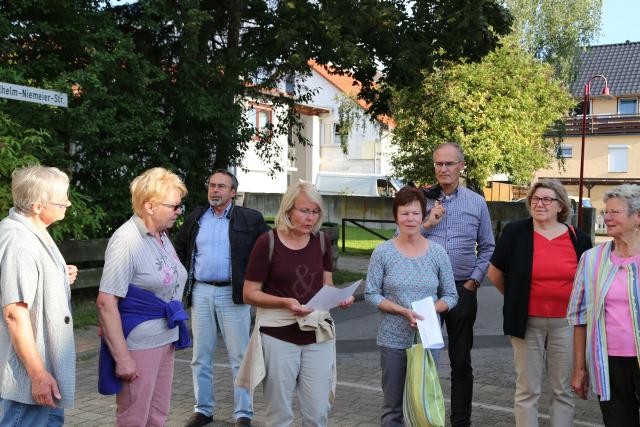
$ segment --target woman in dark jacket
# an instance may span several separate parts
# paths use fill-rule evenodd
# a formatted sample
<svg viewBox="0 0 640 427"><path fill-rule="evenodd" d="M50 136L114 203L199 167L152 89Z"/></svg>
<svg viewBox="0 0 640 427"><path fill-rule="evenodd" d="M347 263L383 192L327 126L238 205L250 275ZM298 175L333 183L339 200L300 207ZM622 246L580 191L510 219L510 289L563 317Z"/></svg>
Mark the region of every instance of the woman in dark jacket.
<svg viewBox="0 0 640 427"><path fill-rule="evenodd" d="M558 180L540 180L533 185L527 195L527 206L532 218L507 224L494 251L488 273L489 278L504 296L504 334L509 335L514 351L515 370L517 374L514 409L516 426L538 426L538 400L541 392L542 374L546 367L552 393L551 414L551 424L555 426L569 426L573 425L574 403L569 390L572 367L572 329L565 320L566 311L578 262L582 253L592 246L589 236L565 223L571 217L571 208L567 192Z"/></svg>

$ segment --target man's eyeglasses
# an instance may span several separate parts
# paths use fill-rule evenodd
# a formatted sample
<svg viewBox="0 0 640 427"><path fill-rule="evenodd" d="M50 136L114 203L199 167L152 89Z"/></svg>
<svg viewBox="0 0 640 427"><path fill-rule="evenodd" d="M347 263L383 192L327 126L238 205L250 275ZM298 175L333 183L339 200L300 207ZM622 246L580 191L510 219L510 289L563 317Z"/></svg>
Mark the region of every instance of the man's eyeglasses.
<svg viewBox="0 0 640 427"><path fill-rule="evenodd" d="M435 162L433 163L435 168L439 168L440 169L444 167L449 168L450 168L460 163L460 161L456 161L458 162Z"/></svg>
<svg viewBox="0 0 640 427"><path fill-rule="evenodd" d="M223 190L229 187L227 184L223 184L209 183L208 186L210 189L214 189L219 188L217 189Z"/></svg>
<svg viewBox="0 0 640 427"><path fill-rule="evenodd" d="M318 216L323 212L319 209L311 210L306 208L300 209L294 207L293 209L296 210L302 214L302 215L307 216L311 215L314 216Z"/></svg>
<svg viewBox="0 0 640 427"><path fill-rule="evenodd" d="M66 209L72 205L70 201L68 201L64 203L59 203L49 202L49 204L56 206L62 209Z"/></svg>
<svg viewBox="0 0 640 427"><path fill-rule="evenodd" d="M179 210L182 212L184 212L185 208L184 204L179 204L175 205L171 204L160 203L160 205L170 208L175 212L176 212Z"/></svg>
<svg viewBox="0 0 640 427"><path fill-rule="evenodd" d="M540 201L545 206L547 206L551 204L551 203L558 200L557 198L545 197L540 198L534 195L531 199L531 204L532 206L536 206Z"/></svg>

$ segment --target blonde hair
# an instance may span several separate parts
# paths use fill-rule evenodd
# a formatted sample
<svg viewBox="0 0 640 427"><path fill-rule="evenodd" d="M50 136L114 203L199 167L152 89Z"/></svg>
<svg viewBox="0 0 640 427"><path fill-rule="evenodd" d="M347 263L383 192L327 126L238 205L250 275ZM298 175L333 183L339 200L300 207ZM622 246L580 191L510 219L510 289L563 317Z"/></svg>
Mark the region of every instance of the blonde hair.
<svg viewBox="0 0 640 427"><path fill-rule="evenodd" d="M557 200L560 206L560 210L557 215L557 222L566 223L570 218L573 213L568 195L565 188L559 180L555 179L541 179L532 185L527 194L526 201L527 210L531 210L531 200L536 190L540 188L544 188L549 189L555 192Z"/></svg>
<svg viewBox="0 0 640 427"><path fill-rule="evenodd" d="M39 203L46 207L51 202L53 196L67 195L69 184L69 179L67 175L58 168L39 165L32 165L15 169L12 174L12 183L11 187L14 206L17 212L24 214L28 214L33 213L32 208L33 204Z"/></svg>
<svg viewBox="0 0 640 427"><path fill-rule="evenodd" d="M295 228L291 222L289 216L290 211L293 209L295 202L298 196L303 193L316 204L317 204L320 210L320 214L312 229L312 233L316 234L319 230L322 224L324 215L323 208L322 198L312 184L301 180L289 186L289 187L284 194L281 201L280 206L275 218L275 226L278 231L287 232Z"/></svg>
<svg viewBox="0 0 640 427"><path fill-rule="evenodd" d="M132 198L132 207L135 213L139 216L144 216L144 204L148 202L155 203L161 203L163 199L169 191L173 189L178 190L182 199L187 193L187 189L180 177L165 168L160 167L156 167L147 170L133 180L130 186L130 190Z"/></svg>

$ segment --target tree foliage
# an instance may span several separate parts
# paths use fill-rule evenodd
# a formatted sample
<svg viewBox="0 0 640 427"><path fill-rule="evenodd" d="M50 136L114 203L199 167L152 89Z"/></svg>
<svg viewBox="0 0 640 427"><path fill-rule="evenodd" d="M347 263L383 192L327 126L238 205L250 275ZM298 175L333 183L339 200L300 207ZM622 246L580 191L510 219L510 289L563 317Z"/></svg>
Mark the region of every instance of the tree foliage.
<svg viewBox="0 0 640 427"><path fill-rule="evenodd" d="M590 44L599 33L601 20L602 0L506 0L505 3L514 17L513 36L525 50L537 58L553 65L558 76L568 83L572 80L574 71L574 61L579 49Z"/></svg>
<svg viewBox="0 0 640 427"><path fill-rule="evenodd" d="M332 67L336 73L351 75L362 87L360 97L369 103L372 116L389 113L393 88L410 88L420 83L422 72L462 58L476 61L495 48L499 35L509 31L511 16L496 0L242 0L226 1L204 0L142 0L135 3L115 6L98 0L6 0L0 6L0 76L12 74L17 77L5 81L66 91L71 99L69 109L54 109L14 102L0 108L21 126L43 128L49 133L48 152L39 157L42 162L72 170L74 184L109 212L106 233L130 215L128 184L141 171L152 166L165 166L182 175L190 191L190 205L205 196L202 184L211 169L240 165L244 155L253 145L274 170L281 169L279 147L271 142L276 135L288 135L290 143L304 140L294 104L307 102L314 93L299 77L310 73L309 60ZM257 134L246 113L250 102L271 105L277 120ZM282 82L288 79L295 83L293 93L285 93Z"/></svg>
<svg viewBox="0 0 640 427"><path fill-rule="evenodd" d="M554 78L552 67L536 60L517 46L506 44L490 54L482 62L455 65L425 76L419 91L400 91L395 116L398 123L394 133L394 142L399 148L392 160L396 173L406 179L421 183L433 182L434 174L431 158L434 149L438 144L449 141L457 142L464 148L466 159L466 176L474 188L483 188L489 177L495 173L507 173L514 183L524 184L530 181L535 170L547 166L554 157L557 142L543 137L549 126L562 118L573 102L560 81Z"/></svg>

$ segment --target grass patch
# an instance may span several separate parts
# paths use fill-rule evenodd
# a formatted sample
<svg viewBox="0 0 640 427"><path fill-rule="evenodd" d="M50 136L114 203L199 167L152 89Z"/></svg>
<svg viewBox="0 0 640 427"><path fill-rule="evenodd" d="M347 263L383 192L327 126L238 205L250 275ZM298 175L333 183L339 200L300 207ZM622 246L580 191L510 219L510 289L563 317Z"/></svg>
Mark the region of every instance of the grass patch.
<svg viewBox="0 0 640 427"><path fill-rule="evenodd" d="M98 288L84 288L72 291L72 309L74 325L74 329L81 329L90 326L98 326L98 311L95 303L98 292Z"/></svg>
<svg viewBox="0 0 640 427"><path fill-rule="evenodd" d="M384 241L377 236L359 227L353 226L347 226L345 229L345 252L342 251L342 227L340 227L340 234L338 243L340 254L349 255L370 255L377 245L378 245ZM383 235L389 239L392 238L395 233L395 229L387 230L375 229L376 232Z"/></svg>
<svg viewBox="0 0 640 427"><path fill-rule="evenodd" d="M341 270L334 270L333 273L333 279L334 283L338 285L343 284L350 284L356 281L365 278L366 274L358 272L345 271Z"/></svg>

